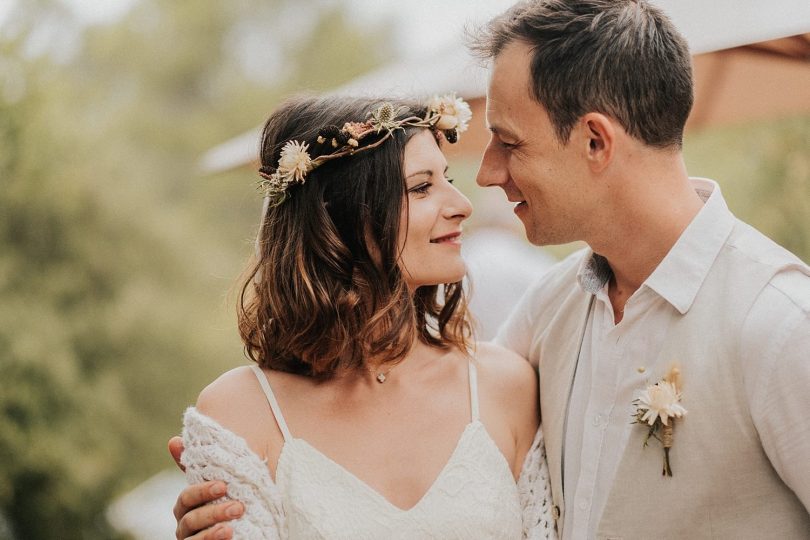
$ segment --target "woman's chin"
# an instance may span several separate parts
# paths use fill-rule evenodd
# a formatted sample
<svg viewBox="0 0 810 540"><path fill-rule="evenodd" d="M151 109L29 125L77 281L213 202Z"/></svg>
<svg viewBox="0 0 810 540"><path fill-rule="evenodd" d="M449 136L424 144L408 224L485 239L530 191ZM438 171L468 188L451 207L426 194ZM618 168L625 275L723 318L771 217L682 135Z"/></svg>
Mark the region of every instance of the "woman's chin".
<svg viewBox="0 0 810 540"><path fill-rule="evenodd" d="M466 267L462 266L458 271L453 272L448 269L440 273L433 274L430 276L423 276L423 279L408 280L408 285L411 290L421 287L441 285L446 284L460 282L466 275Z"/></svg>

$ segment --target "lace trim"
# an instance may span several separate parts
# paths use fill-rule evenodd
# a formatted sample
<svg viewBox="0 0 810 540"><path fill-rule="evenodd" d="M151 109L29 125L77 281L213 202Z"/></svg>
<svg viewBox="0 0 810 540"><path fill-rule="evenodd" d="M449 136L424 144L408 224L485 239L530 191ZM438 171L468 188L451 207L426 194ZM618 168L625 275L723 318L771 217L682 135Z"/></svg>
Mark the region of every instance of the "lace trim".
<svg viewBox="0 0 810 540"><path fill-rule="evenodd" d="M550 481L541 426L537 432L530 450L525 459L517 483L519 497L523 520L523 539L530 540L557 540L556 529L551 510L552 504Z"/></svg>
<svg viewBox="0 0 810 540"><path fill-rule="evenodd" d="M186 470L186 476L190 484L211 480L222 480L228 484L227 496L215 501L237 500L245 504L245 512L241 518L230 522L234 530L234 539L254 539L281 540L286 534L285 514L282 507L281 493L271 478L265 461L261 460L248 446L245 440L191 407L186 410L184 417L183 439L185 448L181 458Z"/></svg>

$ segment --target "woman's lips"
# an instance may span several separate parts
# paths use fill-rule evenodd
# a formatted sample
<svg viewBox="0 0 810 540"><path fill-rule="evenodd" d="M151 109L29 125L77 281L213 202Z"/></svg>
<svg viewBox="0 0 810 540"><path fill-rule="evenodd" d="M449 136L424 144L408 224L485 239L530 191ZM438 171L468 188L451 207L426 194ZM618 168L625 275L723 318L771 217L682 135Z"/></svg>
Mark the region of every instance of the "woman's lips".
<svg viewBox="0 0 810 540"><path fill-rule="evenodd" d="M442 243L461 244L461 232L455 232L450 234L446 235L430 240L431 243Z"/></svg>

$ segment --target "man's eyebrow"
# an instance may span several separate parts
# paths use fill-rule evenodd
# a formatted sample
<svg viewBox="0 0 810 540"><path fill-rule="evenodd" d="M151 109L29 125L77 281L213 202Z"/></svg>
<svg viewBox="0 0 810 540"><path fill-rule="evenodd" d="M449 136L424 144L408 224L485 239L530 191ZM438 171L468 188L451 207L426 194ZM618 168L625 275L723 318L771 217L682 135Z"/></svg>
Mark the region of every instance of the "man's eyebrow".
<svg viewBox="0 0 810 540"><path fill-rule="evenodd" d="M488 130L492 133L499 136L505 136L509 138L518 138L511 131L505 128L495 125L488 125Z"/></svg>

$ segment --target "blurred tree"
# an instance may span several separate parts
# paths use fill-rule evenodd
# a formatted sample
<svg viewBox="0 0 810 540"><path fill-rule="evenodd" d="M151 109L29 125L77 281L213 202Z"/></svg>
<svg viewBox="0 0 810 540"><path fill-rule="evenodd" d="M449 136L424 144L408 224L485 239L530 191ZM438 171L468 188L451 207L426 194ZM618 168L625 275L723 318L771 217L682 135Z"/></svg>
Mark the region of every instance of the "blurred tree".
<svg viewBox="0 0 810 540"><path fill-rule="evenodd" d="M391 53L383 38L385 27L361 34L351 30L338 3L253 0L201 3L192 1L142 0L120 22L84 29L64 6L54 0L19 1L0 27L0 319L0 508L19 539L115 539L102 514L112 497L169 464L164 441L179 429L179 415L205 383L228 366L241 362L230 303L222 300L247 255L259 204L250 174L228 176L242 185L196 177L196 161L208 147L263 120L283 94L302 87L321 89L336 85L375 65ZM249 62L265 49L276 62L257 66Z"/></svg>

